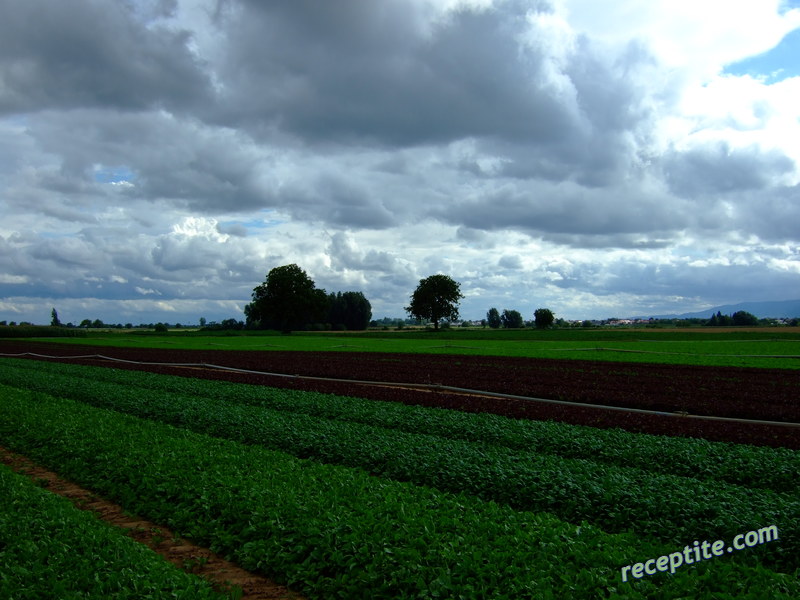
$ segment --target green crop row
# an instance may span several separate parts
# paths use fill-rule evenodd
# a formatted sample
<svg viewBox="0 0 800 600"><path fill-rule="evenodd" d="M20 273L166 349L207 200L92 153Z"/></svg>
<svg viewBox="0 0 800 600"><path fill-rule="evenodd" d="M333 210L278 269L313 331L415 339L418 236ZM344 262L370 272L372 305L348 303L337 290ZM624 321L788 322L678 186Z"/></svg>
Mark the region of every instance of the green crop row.
<svg viewBox="0 0 800 600"><path fill-rule="evenodd" d="M619 568L670 550L628 534L607 534L587 524L571 525L545 513L522 512L464 495L448 494L428 488L374 478L361 471L300 460L281 453L206 436L71 401L3 386L0 390L0 441L138 514L164 524L232 558L247 569L262 571L316 598L555 598L598 597L667 599L676 597L799 598L800 584L795 577L739 563L743 553L697 564L671 575L658 575L632 583L621 583Z"/></svg>
<svg viewBox="0 0 800 600"><path fill-rule="evenodd" d="M635 467L657 473L728 482L733 484L784 492L800 493L800 453L791 450L749 446L695 439L630 433L622 430L608 430L550 422L519 420L488 414L477 414L316 393L153 374L144 372L9 359L0 363L0 381L50 391L59 390L55 377L59 375L116 383L134 388L242 403L283 411L404 431L410 433L425 433L472 442L482 442L520 450L571 458L583 458L606 464ZM36 373L48 375L39 378Z"/></svg>
<svg viewBox="0 0 800 600"><path fill-rule="evenodd" d="M44 598L97 600L136 598L219 599L230 597L215 592L209 583L178 569L147 548L128 537L120 530L104 523L90 513L77 509L67 500L40 488L27 477L15 474L4 465L0 466L0 598L12 600L40 600Z"/></svg>
<svg viewBox="0 0 800 600"><path fill-rule="evenodd" d="M478 443L331 420L200 397L158 392L143 395L139 389L112 383L60 377L48 379L46 384L65 397L190 429L197 432L282 451L304 458L362 469L385 478L412 482L447 491L461 491L523 510L546 510L575 523L585 520L610 532L631 531L666 543L677 544L688 538L723 539L770 524L776 524L782 532L782 544L765 547L761 559L781 568L794 568L800 565L800 500L797 496L715 482L651 473L645 470L597 463L584 459L570 459Z"/></svg>

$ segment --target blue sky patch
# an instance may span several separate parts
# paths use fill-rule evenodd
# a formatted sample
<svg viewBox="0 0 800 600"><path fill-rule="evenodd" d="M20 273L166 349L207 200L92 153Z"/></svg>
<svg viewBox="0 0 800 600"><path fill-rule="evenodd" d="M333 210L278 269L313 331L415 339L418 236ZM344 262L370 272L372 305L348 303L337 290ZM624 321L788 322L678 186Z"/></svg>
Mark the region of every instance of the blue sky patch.
<svg viewBox="0 0 800 600"><path fill-rule="evenodd" d="M93 169L92 175L94 180L99 183L104 183L108 184L113 183L129 182L133 180L135 176L134 172L126 166L110 166L100 165Z"/></svg>
<svg viewBox="0 0 800 600"><path fill-rule="evenodd" d="M791 32L774 48L769 51L729 65L725 68L724 73L738 76L749 75L756 78L764 78L769 83L775 83L788 78L800 76L800 29ZM795 5L800 5L798 1Z"/></svg>

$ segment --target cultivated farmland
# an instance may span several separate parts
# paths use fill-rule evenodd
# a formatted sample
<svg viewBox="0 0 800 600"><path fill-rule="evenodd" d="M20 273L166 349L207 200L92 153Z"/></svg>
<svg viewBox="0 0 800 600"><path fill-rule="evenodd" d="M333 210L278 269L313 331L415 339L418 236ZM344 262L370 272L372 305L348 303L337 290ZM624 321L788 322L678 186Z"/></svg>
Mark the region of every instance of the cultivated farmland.
<svg viewBox="0 0 800 600"><path fill-rule="evenodd" d="M785 423L799 422L800 372L795 370L700 367L445 355L206 351L103 348L103 355L131 361L183 363L193 366L153 366L86 358L69 362L7 358L0 361L0 444L23 454L143 516L173 528L248 568L265 574L312 598L621 598L800 597L799 429ZM681 550L696 540L724 540L773 524L781 534L777 541L623 583L620 568ZM583 403L578 407L511 398L246 373L197 367L206 364L313 377L397 383L422 383ZM16 342L3 343L0 352L72 355L95 353L97 349ZM693 419L693 415L756 419L761 423ZM612 407L646 409L652 413L619 412Z"/></svg>

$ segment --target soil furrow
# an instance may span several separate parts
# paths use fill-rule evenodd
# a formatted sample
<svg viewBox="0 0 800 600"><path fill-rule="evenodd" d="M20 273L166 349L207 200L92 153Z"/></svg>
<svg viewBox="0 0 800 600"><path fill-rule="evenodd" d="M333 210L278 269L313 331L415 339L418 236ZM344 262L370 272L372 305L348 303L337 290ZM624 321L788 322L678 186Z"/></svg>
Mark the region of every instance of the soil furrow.
<svg viewBox="0 0 800 600"><path fill-rule="evenodd" d="M793 370L603 362L598 361L447 355L418 355L379 353L135 349L79 346L10 340L0 344L1 352L33 352L63 356L97 354L128 360L155 362L205 363L259 371L345 379L409 383L427 383L524 396L657 411L662 415L636 414L591 407L553 405L513 399L494 398L397 388L369 386L346 382L315 381L205 369L132 364L88 359L74 360L69 362L184 376L313 391L475 412L489 412L514 418L558 421L598 427L619 427L629 431L800 449L800 436L796 427L683 419L675 414L718 416L767 421L800 423L800 371Z"/></svg>
<svg viewBox="0 0 800 600"><path fill-rule="evenodd" d="M36 481L51 492L70 499L77 508L91 511L104 521L126 530L127 534L137 541L146 545L169 561L185 571L200 576L216 585L221 590L239 587L242 591L242 598L250 600L303 600L302 596L261 575L247 571L226 560L209 550L177 536L167 528L125 512L122 507L98 496L90 491L63 478L57 474L34 463L25 457L0 446L0 462Z"/></svg>

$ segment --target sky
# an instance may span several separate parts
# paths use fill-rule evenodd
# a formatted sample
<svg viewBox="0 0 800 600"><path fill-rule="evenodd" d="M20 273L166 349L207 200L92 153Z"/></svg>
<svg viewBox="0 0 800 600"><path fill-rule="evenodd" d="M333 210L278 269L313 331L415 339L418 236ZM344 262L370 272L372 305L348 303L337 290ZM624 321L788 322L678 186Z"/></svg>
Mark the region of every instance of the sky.
<svg viewBox="0 0 800 600"><path fill-rule="evenodd" d="M401 316L421 278L446 273L462 285L461 316L480 320L491 307L520 311L527 320L541 306L568 320L689 312L734 302L800 299L800 2L775 0L402 0L317 2L309 0L0 0L0 320L48 323L53 306L63 323L99 319L107 323L193 323L244 317L242 310L272 267L295 263L326 291L363 291L376 318Z"/></svg>

